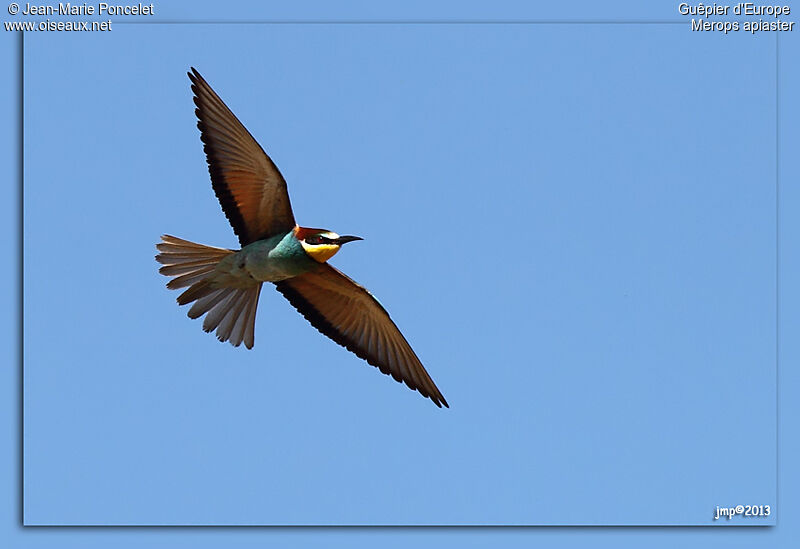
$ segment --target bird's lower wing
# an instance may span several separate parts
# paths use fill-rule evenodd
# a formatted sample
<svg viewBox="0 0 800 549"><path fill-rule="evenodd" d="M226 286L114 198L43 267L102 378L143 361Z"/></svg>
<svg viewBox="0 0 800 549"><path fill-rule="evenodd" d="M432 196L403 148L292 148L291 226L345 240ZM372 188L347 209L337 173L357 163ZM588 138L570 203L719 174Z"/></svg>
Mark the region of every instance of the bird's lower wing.
<svg viewBox="0 0 800 549"><path fill-rule="evenodd" d="M383 307L367 290L339 271L326 263L317 270L276 283L276 287L307 320L322 333L380 370L432 400L438 406L448 406L446 401L406 340Z"/></svg>

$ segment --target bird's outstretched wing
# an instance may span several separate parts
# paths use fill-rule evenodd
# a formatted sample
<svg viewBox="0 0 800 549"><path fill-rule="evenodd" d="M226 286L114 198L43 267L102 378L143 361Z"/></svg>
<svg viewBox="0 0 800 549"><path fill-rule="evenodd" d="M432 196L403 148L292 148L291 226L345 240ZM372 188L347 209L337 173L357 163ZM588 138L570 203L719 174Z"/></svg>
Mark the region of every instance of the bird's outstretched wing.
<svg viewBox="0 0 800 549"><path fill-rule="evenodd" d="M196 113L214 190L219 201L242 246L264 238L291 230L295 225L285 180L275 165L248 131L196 70L192 68L188 75L192 83Z"/></svg>
<svg viewBox="0 0 800 549"><path fill-rule="evenodd" d="M317 270L276 283L276 287L305 318L319 331L400 382L404 382L412 389L418 390L422 395L429 398L438 406L449 406L418 358L387 312L367 290L333 267L326 263Z"/></svg>

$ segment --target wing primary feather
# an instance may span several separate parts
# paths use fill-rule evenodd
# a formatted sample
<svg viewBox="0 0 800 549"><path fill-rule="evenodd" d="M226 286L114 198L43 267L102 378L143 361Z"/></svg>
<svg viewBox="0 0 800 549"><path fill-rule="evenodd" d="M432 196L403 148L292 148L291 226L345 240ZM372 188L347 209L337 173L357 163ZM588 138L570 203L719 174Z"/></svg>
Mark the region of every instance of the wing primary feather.
<svg viewBox="0 0 800 549"><path fill-rule="evenodd" d="M314 271L276 283L276 288L320 332L388 375L433 401L438 407L449 406L384 308L368 291L328 264L324 264Z"/></svg>
<svg viewBox="0 0 800 549"><path fill-rule="evenodd" d="M214 191L226 217L230 223L242 246L254 241L291 230L295 225L285 181L279 170L250 133L205 80L193 67L188 74L194 96L195 111Z"/></svg>

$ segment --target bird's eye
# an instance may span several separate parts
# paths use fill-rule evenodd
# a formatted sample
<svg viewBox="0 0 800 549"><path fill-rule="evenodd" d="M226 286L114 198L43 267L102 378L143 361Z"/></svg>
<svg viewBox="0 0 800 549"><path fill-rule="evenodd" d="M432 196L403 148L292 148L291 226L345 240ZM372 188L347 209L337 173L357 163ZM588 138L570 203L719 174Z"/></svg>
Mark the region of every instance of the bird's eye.
<svg viewBox="0 0 800 549"><path fill-rule="evenodd" d="M317 245L322 243L322 237L318 235L313 236L309 237L306 240L307 243L313 245Z"/></svg>

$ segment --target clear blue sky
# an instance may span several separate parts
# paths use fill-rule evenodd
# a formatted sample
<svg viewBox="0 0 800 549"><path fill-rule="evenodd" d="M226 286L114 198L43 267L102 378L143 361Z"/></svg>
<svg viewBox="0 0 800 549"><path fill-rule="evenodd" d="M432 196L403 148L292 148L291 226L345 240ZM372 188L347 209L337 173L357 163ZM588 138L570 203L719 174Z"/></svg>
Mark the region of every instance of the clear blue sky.
<svg viewBox="0 0 800 549"><path fill-rule="evenodd" d="M25 522L35 524L711 524L715 505L762 504L776 509L776 337L775 36L692 34L687 25L433 25L427 24L119 25L108 35L33 33L25 39ZM440 410L317 333L270 287L262 295L252 352L219 343L177 306L152 256L160 233L232 248L237 242L211 191L185 71L195 65L272 156L285 176L298 222L365 237L331 261L380 297L453 407ZM463 8L463 18L584 19L575 13L537 12L507 4L495 14ZM607 14L585 12L589 19L681 20L676 7L627 12L622 4ZM446 17L445 11L383 13L388 19ZM330 19L330 11L281 12L275 18ZM233 17L188 9L165 19ZM382 13L353 4L344 15L379 19ZM795 69L781 74L788 98L798 82ZM797 123L796 107L784 101L783 126ZM785 35L784 61L797 52L795 35ZM734 519L737 524L775 524L775 513L769 519ZM782 209L794 197L782 187Z"/></svg>

